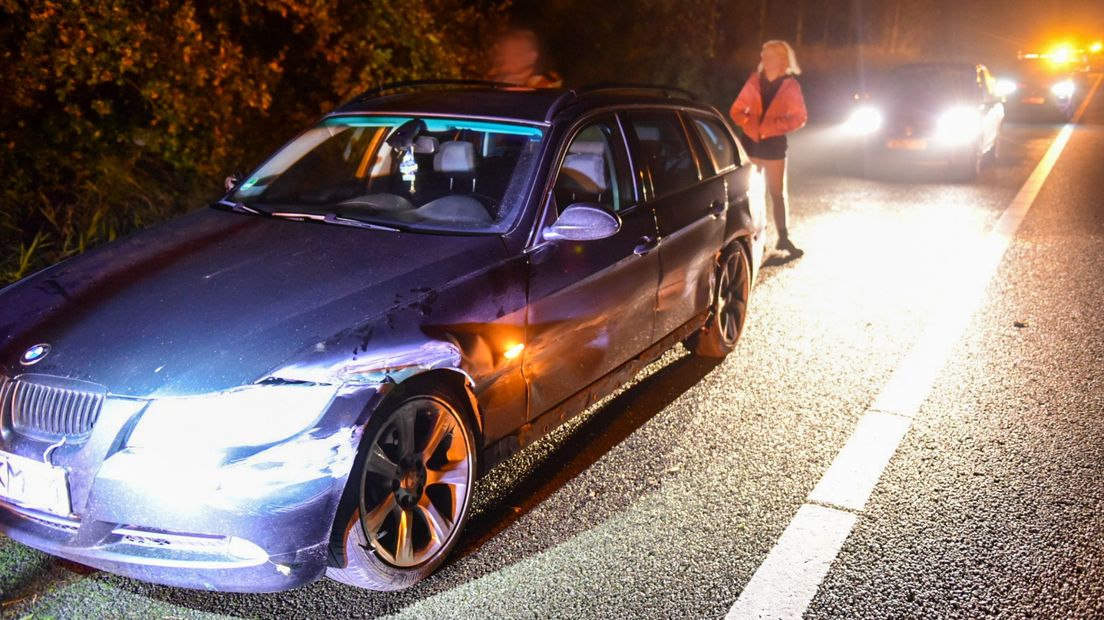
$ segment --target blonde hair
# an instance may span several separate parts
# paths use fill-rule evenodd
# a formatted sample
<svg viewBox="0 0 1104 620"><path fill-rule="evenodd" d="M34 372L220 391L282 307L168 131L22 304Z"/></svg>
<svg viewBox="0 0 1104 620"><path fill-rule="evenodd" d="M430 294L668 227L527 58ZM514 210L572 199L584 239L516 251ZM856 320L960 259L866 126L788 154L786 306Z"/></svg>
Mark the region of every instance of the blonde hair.
<svg viewBox="0 0 1104 620"><path fill-rule="evenodd" d="M775 47L784 49L787 55L788 63L786 74L791 75L801 75L801 68L797 61L795 51L789 43L783 40L770 40L763 44L762 48L763 52L769 48ZM764 67L761 61L758 66L758 71L762 72Z"/></svg>

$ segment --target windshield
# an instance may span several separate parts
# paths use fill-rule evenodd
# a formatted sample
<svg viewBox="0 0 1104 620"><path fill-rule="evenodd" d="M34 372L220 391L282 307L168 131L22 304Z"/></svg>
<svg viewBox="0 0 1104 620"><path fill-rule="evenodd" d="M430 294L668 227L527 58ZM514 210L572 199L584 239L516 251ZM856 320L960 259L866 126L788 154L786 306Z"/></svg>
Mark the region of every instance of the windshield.
<svg viewBox="0 0 1104 620"><path fill-rule="evenodd" d="M973 101L979 96L980 90L978 83L976 69L970 68L933 67L916 66L900 68L889 73L880 88L883 95L894 100L913 104L940 101Z"/></svg>
<svg viewBox="0 0 1104 620"><path fill-rule="evenodd" d="M1069 72L1055 67L1051 61L1044 59L1023 59L1017 66L1016 73L1021 79L1029 81L1053 81L1068 76Z"/></svg>
<svg viewBox="0 0 1104 620"><path fill-rule="evenodd" d="M538 127L460 118L358 116L328 118L287 145L242 183L228 199L272 216L351 220L400 229L499 232L508 228L529 184L543 133Z"/></svg>

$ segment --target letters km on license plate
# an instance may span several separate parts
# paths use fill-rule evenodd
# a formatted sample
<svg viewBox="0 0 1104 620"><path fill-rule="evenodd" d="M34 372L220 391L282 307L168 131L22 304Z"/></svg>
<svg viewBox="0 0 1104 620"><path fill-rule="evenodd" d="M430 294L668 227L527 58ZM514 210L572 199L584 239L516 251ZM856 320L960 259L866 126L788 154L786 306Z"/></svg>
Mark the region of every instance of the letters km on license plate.
<svg viewBox="0 0 1104 620"><path fill-rule="evenodd" d="M0 451L0 500L19 506L42 511L61 516L69 516L71 509L67 473L65 469L16 455Z"/></svg>

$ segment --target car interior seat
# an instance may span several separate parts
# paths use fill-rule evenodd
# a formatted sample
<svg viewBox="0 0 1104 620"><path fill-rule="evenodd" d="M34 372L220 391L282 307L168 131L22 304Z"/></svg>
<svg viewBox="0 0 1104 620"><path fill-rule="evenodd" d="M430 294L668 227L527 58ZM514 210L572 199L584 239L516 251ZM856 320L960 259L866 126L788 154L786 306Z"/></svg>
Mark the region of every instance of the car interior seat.
<svg viewBox="0 0 1104 620"><path fill-rule="evenodd" d="M434 158L434 171L449 179L449 194L432 200L414 211L417 215L427 220L437 220L445 222L474 225L491 223L494 219L486 206L479 200L468 194L474 190L477 174L477 157L474 144L460 140L440 142Z"/></svg>
<svg viewBox="0 0 1104 620"><path fill-rule="evenodd" d="M608 163L606 157L606 147L604 143L593 141L576 141L571 147L564 159L556 185L557 203L561 209L573 203L588 202L607 203L607 193L610 188Z"/></svg>

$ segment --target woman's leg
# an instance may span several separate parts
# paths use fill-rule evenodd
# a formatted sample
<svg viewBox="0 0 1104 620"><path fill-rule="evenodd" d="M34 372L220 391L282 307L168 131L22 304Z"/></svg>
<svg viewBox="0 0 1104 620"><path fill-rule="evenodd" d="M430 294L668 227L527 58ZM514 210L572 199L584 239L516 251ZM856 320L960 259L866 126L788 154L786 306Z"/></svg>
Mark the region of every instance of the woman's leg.
<svg viewBox="0 0 1104 620"><path fill-rule="evenodd" d="M786 187L786 160L763 160L762 165L765 175L766 186L771 200L773 217L779 240L788 239L788 217Z"/></svg>
<svg viewBox="0 0 1104 620"><path fill-rule="evenodd" d="M753 159L753 163L763 171L768 194L769 194L772 207L772 213L778 237L777 247L792 253L802 253L790 240L788 232L788 218L786 164L786 159L772 160Z"/></svg>

